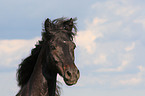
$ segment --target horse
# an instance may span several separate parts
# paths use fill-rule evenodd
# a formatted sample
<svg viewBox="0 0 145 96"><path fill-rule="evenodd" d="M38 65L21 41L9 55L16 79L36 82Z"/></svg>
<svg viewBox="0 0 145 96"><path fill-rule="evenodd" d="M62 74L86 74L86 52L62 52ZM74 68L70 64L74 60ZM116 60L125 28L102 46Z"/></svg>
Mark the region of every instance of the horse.
<svg viewBox="0 0 145 96"><path fill-rule="evenodd" d="M42 34L42 39L38 41L35 45L35 48L32 49L30 55L22 61L17 70L17 77L18 85L20 88L19 92L15 95L18 96L60 96L60 88L57 83L57 74L59 74L63 79L66 85L70 86L76 84L80 76L80 73L74 62L74 50L76 46L73 40L73 39L77 32L76 23L75 24L76 18L70 18L70 19L61 17L63 18L59 18L52 21L48 18L45 21L43 25Z"/></svg>

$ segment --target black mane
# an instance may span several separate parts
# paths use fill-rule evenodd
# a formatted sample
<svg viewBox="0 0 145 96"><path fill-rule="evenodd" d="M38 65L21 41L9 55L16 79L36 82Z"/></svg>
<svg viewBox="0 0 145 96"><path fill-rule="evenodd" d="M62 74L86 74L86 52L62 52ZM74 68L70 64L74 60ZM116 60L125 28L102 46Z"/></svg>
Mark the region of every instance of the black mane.
<svg viewBox="0 0 145 96"><path fill-rule="evenodd" d="M35 65L40 51L42 46L43 41L39 41L38 44L36 44L34 49L31 50L31 52L30 56L29 56L23 60L21 64L20 64L18 69L17 72L17 77L18 85L21 87L23 87L28 81L33 71Z"/></svg>
<svg viewBox="0 0 145 96"><path fill-rule="evenodd" d="M64 25L66 24L71 20L64 17L60 18L59 18L52 21L50 19L46 19L46 21L44 22L48 21L51 23L49 24L45 23L44 25L42 35L42 39L45 40L45 38L48 42L51 38L52 37L59 32L63 32L69 36L70 40L73 40L73 38L76 34L77 30L75 20L76 22L77 18L72 18L74 19L71 18L73 22L72 26L72 30L68 31L70 30L66 30L67 26L65 28ZM45 28L49 26L49 29Z"/></svg>
<svg viewBox="0 0 145 96"><path fill-rule="evenodd" d="M45 27L48 25L44 24L44 28L42 34L42 40L37 43L39 44L36 44L34 49L31 50L31 52L30 56L29 56L22 61L18 68L17 73L17 78L18 84L21 88L22 87L26 84L27 84L27 83L30 78L34 68L39 54L44 41L47 40L47 41L51 40L52 37L59 32L63 32L69 36L70 40L73 40L74 35L75 35L77 30L74 22L72 25L72 29L74 30L68 31L63 27L62 28L63 24L68 23L66 22L70 20L71 19L64 18L59 18L57 19L56 19L52 21L51 21L48 19L45 20L49 20L52 23L48 26L51 26L51 29L47 30L46 29ZM57 85L56 91L56 95L59 94L59 88ZM51 33L47 31L51 31L53 32L53 36L52 34L48 34ZM71 20L76 21L76 18L75 18Z"/></svg>

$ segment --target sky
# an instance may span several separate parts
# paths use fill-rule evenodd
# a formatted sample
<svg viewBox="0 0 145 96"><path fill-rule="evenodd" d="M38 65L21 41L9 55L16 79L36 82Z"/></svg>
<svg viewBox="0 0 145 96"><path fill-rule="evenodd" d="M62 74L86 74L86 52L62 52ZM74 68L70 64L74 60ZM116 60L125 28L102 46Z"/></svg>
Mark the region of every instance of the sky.
<svg viewBox="0 0 145 96"><path fill-rule="evenodd" d="M62 17L66 17L71 18L77 17L79 19L77 21L78 33L74 40L77 46L75 50L75 62L80 71L80 78L76 85L72 86L66 86L62 78L58 75L58 79L61 83L61 96L102 96L144 96L145 92L145 30L145 1L143 0L70 0L5 0L0 0L0 66L0 96L15 96L19 90L16 79L16 71L18 66L25 57L29 56L31 49L33 48L37 41L41 39L42 25L46 18L54 19Z"/></svg>

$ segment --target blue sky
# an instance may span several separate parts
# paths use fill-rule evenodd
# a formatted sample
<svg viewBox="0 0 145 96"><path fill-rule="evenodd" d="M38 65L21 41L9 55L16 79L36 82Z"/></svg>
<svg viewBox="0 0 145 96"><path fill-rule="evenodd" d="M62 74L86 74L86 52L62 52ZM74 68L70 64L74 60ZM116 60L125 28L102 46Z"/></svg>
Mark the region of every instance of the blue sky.
<svg viewBox="0 0 145 96"><path fill-rule="evenodd" d="M66 17L77 17L78 35L74 38L77 45L75 52L75 60L76 64L80 70L81 76L77 84L71 87L66 86L63 81L61 77L58 77L58 80L62 82L62 96L87 96L91 95L100 96L144 96L145 92L145 51L145 5L144 7L145 1L141 0L72 0L74 1L66 0L4 0L0 0L0 53L0 94L3 96L14 96L18 92L19 88L17 87L16 76L16 70L18 65L22 59L29 55L30 51L34 46L37 41L41 38L42 24L46 18L55 19L63 16Z"/></svg>

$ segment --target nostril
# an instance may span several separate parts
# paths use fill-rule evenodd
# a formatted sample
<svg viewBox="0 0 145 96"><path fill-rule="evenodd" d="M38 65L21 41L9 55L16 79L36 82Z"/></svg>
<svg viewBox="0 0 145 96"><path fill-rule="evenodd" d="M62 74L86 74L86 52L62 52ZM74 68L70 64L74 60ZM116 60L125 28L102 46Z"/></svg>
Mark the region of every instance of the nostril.
<svg viewBox="0 0 145 96"><path fill-rule="evenodd" d="M77 74L79 74L79 70L78 69Z"/></svg>
<svg viewBox="0 0 145 96"><path fill-rule="evenodd" d="M70 76L71 76L71 73L68 71L67 70L67 75Z"/></svg>

